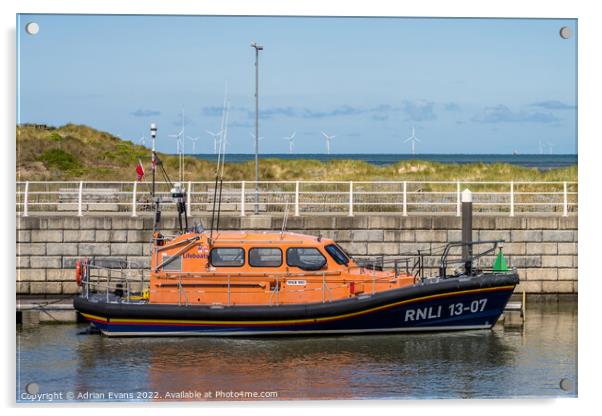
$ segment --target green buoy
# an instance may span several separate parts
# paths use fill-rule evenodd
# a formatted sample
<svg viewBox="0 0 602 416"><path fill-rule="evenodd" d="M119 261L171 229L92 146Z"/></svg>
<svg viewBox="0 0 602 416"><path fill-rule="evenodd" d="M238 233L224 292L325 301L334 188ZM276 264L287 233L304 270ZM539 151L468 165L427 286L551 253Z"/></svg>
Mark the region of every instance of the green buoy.
<svg viewBox="0 0 602 416"><path fill-rule="evenodd" d="M498 272L496 273L505 272L509 271L506 261L505 257L504 257L502 248L500 247L499 251L494 262L493 268L493 272Z"/></svg>

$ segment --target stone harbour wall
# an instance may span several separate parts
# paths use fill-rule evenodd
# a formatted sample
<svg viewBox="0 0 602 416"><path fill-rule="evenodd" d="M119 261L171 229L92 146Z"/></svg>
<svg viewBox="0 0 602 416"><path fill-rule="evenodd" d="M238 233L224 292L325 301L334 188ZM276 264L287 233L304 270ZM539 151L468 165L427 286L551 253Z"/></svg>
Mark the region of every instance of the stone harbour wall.
<svg viewBox="0 0 602 416"><path fill-rule="evenodd" d="M16 289L18 295L74 295L79 289L74 280L74 266L77 258L114 259L130 261L148 268L152 225L152 216L130 217L116 213L77 216L69 214L17 217L16 244ZM511 265L517 268L521 278L517 292L525 291L534 294L577 294L578 271L577 250L578 234L578 217L534 216L518 217L479 215L473 218L473 240L505 240L504 251ZM426 215L405 217L387 214L363 216L310 216L288 217L286 230L332 238L351 254L358 257L396 256L421 250L440 247L448 242L461 240L461 218L452 216ZM220 219L220 228L230 230L282 230L282 216L249 216L243 217L225 216ZM174 217L164 216L162 231L175 229L176 221ZM426 265L432 272L438 263L439 256L425 258ZM200 222L207 225L210 221L208 217L192 218L191 223ZM491 264L489 258L483 263Z"/></svg>

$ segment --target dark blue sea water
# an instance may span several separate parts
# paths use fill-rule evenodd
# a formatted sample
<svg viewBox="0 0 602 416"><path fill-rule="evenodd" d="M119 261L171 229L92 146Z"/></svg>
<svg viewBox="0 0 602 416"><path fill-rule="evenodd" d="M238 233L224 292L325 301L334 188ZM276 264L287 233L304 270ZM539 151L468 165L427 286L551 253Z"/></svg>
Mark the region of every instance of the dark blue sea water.
<svg viewBox="0 0 602 416"><path fill-rule="evenodd" d="M400 161L413 160L432 161L432 162L465 164L470 163L504 163L541 169L549 169L577 165L578 155L568 154L521 154L517 155L505 154L423 154L417 155L401 154L285 154L261 154L260 159L274 159L295 160L299 159L324 161L339 160L360 160L376 165L389 165ZM254 160L254 154L226 154L226 162L240 163ZM203 160L215 160L216 156L212 154L199 154L194 156Z"/></svg>

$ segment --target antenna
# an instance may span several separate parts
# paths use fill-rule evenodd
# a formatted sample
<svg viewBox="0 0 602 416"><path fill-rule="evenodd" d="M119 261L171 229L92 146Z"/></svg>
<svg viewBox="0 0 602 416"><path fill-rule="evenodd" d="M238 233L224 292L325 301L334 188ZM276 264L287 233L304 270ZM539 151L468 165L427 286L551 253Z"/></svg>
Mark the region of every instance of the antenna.
<svg viewBox="0 0 602 416"><path fill-rule="evenodd" d="M282 138L289 141L289 154L293 154L294 138L297 132L293 132L290 136L286 136Z"/></svg>
<svg viewBox="0 0 602 416"><path fill-rule="evenodd" d="M182 107L181 114L181 130L177 133L169 136L177 139L177 148L179 164L179 182L174 184L174 185L170 192L173 200L175 200L177 209L179 226L181 231L188 229L188 222L186 206L186 193L183 189L184 173L184 150L185 142L184 144L185 121L184 110ZM182 214L184 217L184 223L182 220Z"/></svg>
<svg viewBox="0 0 602 416"><path fill-rule="evenodd" d="M183 140L185 128L184 123L184 109L182 109L181 116L181 129L178 133L169 135L169 137L176 138L177 142L177 151L179 162L179 179L182 183L184 179L184 140Z"/></svg>
<svg viewBox="0 0 602 416"><path fill-rule="evenodd" d="M326 140L327 154L330 154L330 143L332 139L336 137L335 135L329 136L323 131L321 131L322 135L324 136Z"/></svg>
<svg viewBox="0 0 602 416"><path fill-rule="evenodd" d="M217 231L219 224L219 212L221 209L221 197L223 181L223 164L220 170L220 162L222 165L225 158L225 153L222 158L222 151L225 152L227 137L227 123L229 107L229 103L227 100L227 85L226 83L225 91L220 133L219 148L217 160L213 203L211 223L211 228L209 240L209 244L212 244L212 237L215 223L215 228ZM215 210L218 197L217 189L218 187L218 181L220 185L217 221L215 221L216 217L216 210Z"/></svg>
<svg viewBox="0 0 602 416"><path fill-rule="evenodd" d="M415 129L416 128L412 127L412 133L410 137L405 140L404 139L404 143L409 142L411 142L412 150L412 154L415 155L415 146L416 142L421 142L421 140L416 137L415 133Z"/></svg>
<svg viewBox="0 0 602 416"><path fill-rule="evenodd" d="M227 102L225 112L224 133L223 132L222 141L223 146L222 155L222 162L221 173L220 175L223 181L224 169L225 157L226 151L226 147L229 142L228 137L228 128L229 116L230 102Z"/></svg>
<svg viewBox="0 0 602 416"><path fill-rule="evenodd" d="M222 142L223 146L222 155L222 162L220 177L220 188L218 202L218 206L216 226L216 231L219 230L219 226L221 210L221 203L223 184L224 169L225 163L226 146L228 141L227 137L228 129L229 111L230 103L228 102L226 106L225 117L224 129L224 133Z"/></svg>

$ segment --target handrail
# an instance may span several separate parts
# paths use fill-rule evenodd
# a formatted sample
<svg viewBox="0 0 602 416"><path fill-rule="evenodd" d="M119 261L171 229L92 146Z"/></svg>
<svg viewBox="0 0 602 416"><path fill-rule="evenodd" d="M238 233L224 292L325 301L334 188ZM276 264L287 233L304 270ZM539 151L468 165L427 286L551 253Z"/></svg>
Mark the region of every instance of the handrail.
<svg viewBox="0 0 602 416"><path fill-rule="evenodd" d="M227 277L228 275L232 277L243 277L255 278L259 277L263 278L280 277L293 277L322 276L324 273L328 276L337 276L343 273L339 270L333 271L318 271L296 272L238 272L226 271L222 272L212 271L188 272L175 271L163 272L156 276L159 278L172 279L182 277L188 278L211 277Z"/></svg>
<svg viewBox="0 0 602 416"><path fill-rule="evenodd" d="M403 275L402 271L405 267L405 276L414 277L414 283L425 280L424 267L425 269L424 256L434 256L442 250L438 277L447 278L446 271L448 264L470 262L494 252L503 240L487 240L470 242L453 242L423 250L419 250L417 255L385 256L374 256L370 259L354 259L356 264L347 268L347 272L360 268L366 270L355 278L352 273L344 279L328 279L328 277L342 275L342 270L319 270L311 272L261 272L208 271L192 272L170 271L161 273L156 277L168 279L168 282L158 282L157 286L170 286L177 287L178 305L189 305L188 293L184 288L200 284L227 285L227 305L231 306L231 288L248 285L244 278L248 278L263 288L268 280L270 288L269 305L279 305L281 285L291 279L296 279L301 276L312 284L321 283L320 288L306 289L320 291L323 303L332 301L333 288L343 287L351 282L358 283L371 284L371 294L375 293L377 283L390 282ZM107 302L134 301L146 299L136 293L144 293L146 270L134 262L115 260L90 261L84 258L83 262L82 295L87 298L95 293L105 297ZM470 259L448 260L450 250L455 247L482 245L491 244L491 248L475 255L470 254ZM199 282L189 282L195 278L210 278ZM132 283L140 285L138 291L133 292ZM190 239L184 249L188 249L190 245L197 242ZM473 268L467 266L466 273L471 274ZM258 278L268 279L262 283ZM332 283L338 283L338 286L332 287ZM237 278L234 282L231 278Z"/></svg>
<svg viewBox="0 0 602 416"><path fill-rule="evenodd" d="M141 292L145 282L144 277L144 270L130 266L140 266L133 262L119 261L111 261L107 263L113 263L113 267L101 264L105 262L98 263L84 258L82 261L82 278L81 283L83 288L82 295L88 299L91 293L91 287L95 291L101 290L105 295L106 300L108 303L111 294L115 294L121 292L124 298L128 300L132 299L132 292L131 283L134 279L135 274L136 280L140 285ZM93 272L95 271L109 271L105 276Z"/></svg>
<svg viewBox="0 0 602 416"><path fill-rule="evenodd" d="M394 213L402 216L431 213L459 216L458 207L461 188L470 187L473 192L475 214L490 213L512 216L523 213L555 213L560 216L567 216L578 211L578 181L475 181L471 180L421 181L309 181L282 181L259 181L259 211L266 214L283 214L287 206L293 205L293 215L339 214L351 216L376 213ZM89 212L122 212L134 217L149 214L153 207L149 193L150 182L100 181L18 181L16 188L16 206L21 216L30 216L36 213L59 212L65 215L85 215ZM215 183L208 181L187 181L186 186L188 195L186 210L191 215L210 213ZM222 208L244 218L248 207L245 181L223 181ZM167 182L158 182L156 193L165 197L164 211L174 210L169 195Z"/></svg>
<svg viewBox="0 0 602 416"><path fill-rule="evenodd" d="M504 240L485 240L483 241L474 241L466 242L460 241L447 243L440 259L439 273L440 277L445 278L448 264L453 263L459 264L463 263L467 264L465 273L469 274L472 272L471 267L473 261L477 259L495 252L499 244L504 244ZM484 244L492 244L492 248L489 249L475 255L471 253L469 258L464 258L453 261L448 261L449 251L455 247L473 247L476 245L481 245Z"/></svg>

